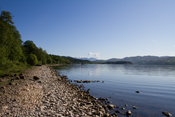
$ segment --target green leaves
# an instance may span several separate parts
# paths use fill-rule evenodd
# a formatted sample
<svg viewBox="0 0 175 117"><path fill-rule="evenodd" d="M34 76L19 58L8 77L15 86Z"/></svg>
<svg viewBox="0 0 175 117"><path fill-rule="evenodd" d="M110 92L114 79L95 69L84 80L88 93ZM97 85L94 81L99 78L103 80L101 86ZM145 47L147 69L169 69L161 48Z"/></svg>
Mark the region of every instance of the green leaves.
<svg viewBox="0 0 175 117"><path fill-rule="evenodd" d="M35 45L33 41L29 40L25 41L22 46L22 43L21 36L19 32L14 25L14 22L12 21L12 17L10 12L6 11L2 11L0 15L0 76L2 75L1 73L9 71L21 71L17 69L19 68L21 64L21 70L24 66L24 68L27 66L26 61L29 65L42 64L51 64L54 60L56 64L57 63L61 63L64 64L71 63L70 61L66 59L59 56L53 57L50 56L46 51L41 48L39 48Z"/></svg>
<svg viewBox="0 0 175 117"><path fill-rule="evenodd" d="M27 63L31 65L36 65L38 60L37 59L36 55L34 54L29 54L27 58Z"/></svg>

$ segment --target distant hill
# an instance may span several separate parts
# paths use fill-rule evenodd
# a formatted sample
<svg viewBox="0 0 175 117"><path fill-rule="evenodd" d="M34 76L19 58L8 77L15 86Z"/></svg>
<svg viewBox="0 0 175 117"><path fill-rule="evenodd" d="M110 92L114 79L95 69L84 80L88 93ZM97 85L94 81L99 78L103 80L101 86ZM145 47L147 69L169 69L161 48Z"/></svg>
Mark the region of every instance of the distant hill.
<svg viewBox="0 0 175 117"><path fill-rule="evenodd" d="M157 65L175 65L175 57L170 57L168 56L164 57L166 56L161 57L155 56L138 56L134 57L126 57L121 60L128 61L129 61L135 64L142 64Z"/></svg>
<svg viewBox="0 0 175 117"><path fill-rule="evenodd" d="M120 61L122 59L112 58L105 61L112 62Z"/></svg>
<svg viewBox="0 0 175 117"><path fill-rule="evenodd" d="M83 58L75 58L78 59L91 61L97 61L99 59L94 58L90 57L92 58L81 57Z"/></svg>
<svg viewBox="0 0 175 117"><path fill-rule="evenodd" d="M63 56L62 57L66 58L70 61L71 61L72 64L92 64L92 62L88 60L83 60L71 57L67 57Z"/></svg>
<svg viewBox="0 0 175 117"><path fill-rule="evenodd" d="M93 62L100 63L114 62L121 61L126 61L134 63L132 64L136 64L151 65L175 65L175 57L167 56L157 57L159 56L136 56L132 57L126 57L122 59L113 58L106 60L98 60Z"/></svg>
<svg viewBox="0 0 175 117"><path fill-rule="evenodd" d="M116 64L120 63L123 64L127 64L127 61L129 65L130 63L134 64L149 65L175 65L175 57L167 56L157 57L159 56L135 56L133 57L126 57L122 59L114 58L113 58L106 60L100 60L93 58L83 58L79 59L71 57L64 57L67 58L71 63L76 64ZM82 60L83 59L85 60ZM86 60L87 59L89 60Z"/></svg>
<svg viewBox="0 0 175 117"><path fill-rule="evenodd" d="M139 63L137 64L141 63L139 64L145 63L149 61L155 61L160 59L160 57L154 56L137 56L133 57L126 57L121 60L128 61L135 63Z"/></svg>
<svg viewBox="0 0 175 117"><path fill-rule="evenodd" d="M101 63L104 64L132 64L132 62L126 61L118 61L114 62L109 61Z"/></svg>

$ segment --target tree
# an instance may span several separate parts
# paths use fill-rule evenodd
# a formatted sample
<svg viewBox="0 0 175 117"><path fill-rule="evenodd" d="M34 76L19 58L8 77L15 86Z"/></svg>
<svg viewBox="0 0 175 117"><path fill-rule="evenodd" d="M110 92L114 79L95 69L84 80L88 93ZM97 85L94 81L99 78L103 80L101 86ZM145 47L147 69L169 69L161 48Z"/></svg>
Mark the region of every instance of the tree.
<svg viewBox="0 0 175 117"><path fill-rule="evenodd" d="M27 63L31 65L36 65L37 63L37 58L35 54L29 54L27 58Z"/></svg>
<svg viewBox="0 0 175 117"><path fill-rule="evenodd" d="M32 42L34 41L28 40L24 42L23 45L23 52L26 54L35 54L37 48L35 44Z"/></svg>
<svg viewBox="0 0 175 117"><path fill-rule="evenodd" d="M47 59L47 64L51 64L52 62L52 60L50 56L48 56Z"/></svg>
<svg viewBox="0 0 175 117"><path fill-rule="evenodd" d="M2 11L0 17L0 49L1 53L0 56L0 60L5 57L5 58L10 60L19 61L20 57L21 55L22 57L22 52L21 45L22 43L21 36L15 26L13 25L14 23L12 20L12 18L11 13L6 11Z"/></svg>

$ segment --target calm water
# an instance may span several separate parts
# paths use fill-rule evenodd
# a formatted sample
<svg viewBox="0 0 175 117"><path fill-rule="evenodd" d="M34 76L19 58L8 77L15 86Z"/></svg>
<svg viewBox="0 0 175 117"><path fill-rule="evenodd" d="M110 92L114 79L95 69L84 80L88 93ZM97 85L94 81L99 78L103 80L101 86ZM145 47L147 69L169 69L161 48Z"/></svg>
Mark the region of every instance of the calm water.
<svg viewBox="0 0 175 117"><path fill-rule="evenodd" d="M67 75L69 79L74 80L101 80L97 83L92 83L84 84L85 88L88 89L90 88L90 94L97 98L101 97L108 98L114 105L127 108L125 110L117 109L124 113L128 110L132 110L132 116L142 116L149 117L147 116L154 117L154 116L161 117L166 117L162 113L162 111L166 111L170 112L175 117L175 66L167 66L161 65L157 66L151 65L120 65L98 64L92 64L82 65L76 64L78 65L63 66L57 70L61 74ZM139 108L137 109L132 109L133 105ZM135 91L140 91L140 93L135 93ZM124 107L127 103L128 107ZM112 110L111 113L115 112L116 108L113 112ZM123 114L119 116L124 116ZM104 81L104 83L101 82Z"/></svg>

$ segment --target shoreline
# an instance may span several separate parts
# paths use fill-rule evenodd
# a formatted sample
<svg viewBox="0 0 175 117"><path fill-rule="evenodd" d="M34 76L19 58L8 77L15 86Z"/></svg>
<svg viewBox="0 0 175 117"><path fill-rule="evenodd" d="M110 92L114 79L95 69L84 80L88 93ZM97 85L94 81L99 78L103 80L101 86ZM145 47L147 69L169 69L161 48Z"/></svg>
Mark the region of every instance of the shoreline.
<svg viewBox="0 0 175 117"><path fill-rule="evenodd" d="M58 116L56 117L69 116L75 117L84 116L93 116L97 117L110 116L105 110L103 105L94 97L90 95L88 91L83 91L82 92L81 87L76 87L79 85L73 84L71 83L66 76L62 76L58 75L58 72L50 67L51 65L45 65L41 66L35 66L32 68L28 70L23 74L17 75L17 74L13 76L7 76L3 79L9 80L9 84L1 87L0 92L1 96L0 101L0 105L1 109L0 112L0 116Z"/></svg>

